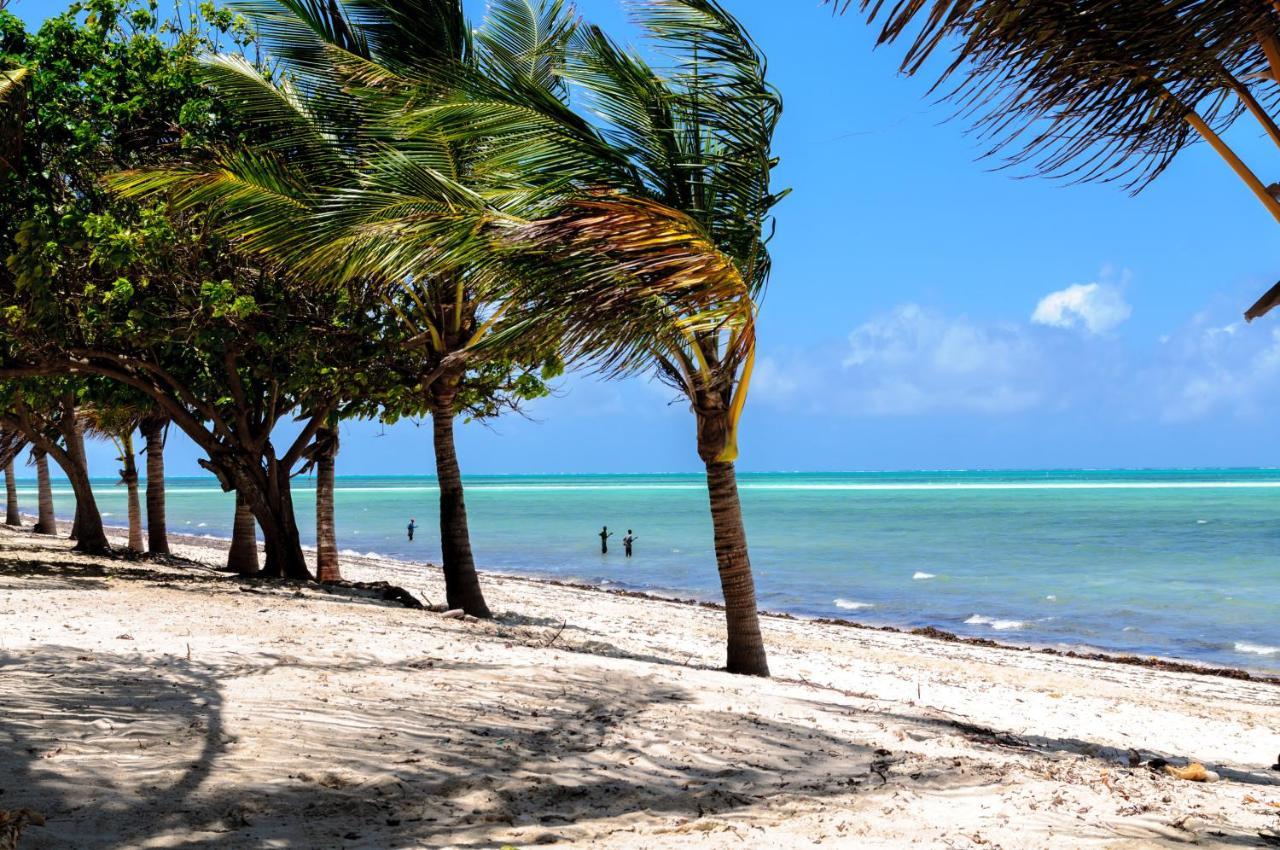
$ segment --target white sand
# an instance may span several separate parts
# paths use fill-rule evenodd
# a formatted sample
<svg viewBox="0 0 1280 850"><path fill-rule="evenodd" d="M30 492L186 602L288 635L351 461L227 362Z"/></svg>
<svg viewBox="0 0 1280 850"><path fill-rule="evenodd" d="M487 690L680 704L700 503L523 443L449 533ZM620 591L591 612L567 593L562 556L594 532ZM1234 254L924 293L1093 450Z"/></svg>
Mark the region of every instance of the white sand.
<svg viewBox="0 0 1280 850"><path fill-rule="evenodd" d="M750 680L721 673L722 615L716 611L485 575L485 589L497 619L473 623L312 589L264 588L254 593L216 572L76 557L66 542L0 531L0 809L37 808L49 821L24 833L22 848L370 848L555 846L615 848L811 847L1018 848L1265 847L1258 833L1280 831L1280 772L1268 770L1280 748L1280 686L940 642L915 636L765 618L774 681ZM343 571L354 580L386 579L437 602L443 596L436 572L350 559ZM1126 766L1130 747L1173 760L1198 759L1225 780L1201 785ZM179 554L219 564L219 551L183 546Z"/></svg>

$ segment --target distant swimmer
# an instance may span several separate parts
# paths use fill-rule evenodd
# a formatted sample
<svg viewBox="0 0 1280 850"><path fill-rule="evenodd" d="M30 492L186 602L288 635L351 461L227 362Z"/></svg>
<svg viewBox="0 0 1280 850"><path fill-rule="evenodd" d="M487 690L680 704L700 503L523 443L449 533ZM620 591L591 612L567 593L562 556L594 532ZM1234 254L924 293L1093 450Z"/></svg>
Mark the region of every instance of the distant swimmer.
<svg viewBox="0 0 1280 850"><path fill-rule="evenodd" d="M631 557L633 553L633 542L637 539L630 528L623 540L625 557Z"/></svg>
<svg viewBox="0 0 1280 850"><path fill-rule="evenodd" d="M407 527L407 535L409 541L413 541L416 527L416 519L411 518Z"/></svg>
<svg viewBox="0 0 1280 850"><path fill-rule="evenodd" d="M613 534L607 530L607 526L604 526L599 534L601 541L601 550L602 554L607 554L608 550L607 540Z"/></svg>

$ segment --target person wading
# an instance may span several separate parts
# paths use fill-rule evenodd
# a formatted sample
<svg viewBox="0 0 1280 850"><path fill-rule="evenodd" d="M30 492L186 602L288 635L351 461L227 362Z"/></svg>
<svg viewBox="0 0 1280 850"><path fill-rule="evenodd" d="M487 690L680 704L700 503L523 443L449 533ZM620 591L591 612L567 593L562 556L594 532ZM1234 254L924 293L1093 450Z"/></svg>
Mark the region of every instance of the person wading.
<svg viewBox="0 0 1280 850"><path fill-rule="evenodd" d="M607 540L613 534L608 531L607 526L604 526L599 534L601 541L601 550L602 554L607 554L608 550Z"/></svg>
<svg viewBox="0 0 1280 850"><path fill-rule="evenodd" d="M629 558L633 553L633 546L634 542L637 538L629 528L623 540L624 550L625 556Z"/></svg>
<svg viewBox="0 0 1280 850"><path fill-rule="evenodd" d="M411 518L411 519L407 527L407 535L409 541L413 541L416 528L416 519Z"/></svg>

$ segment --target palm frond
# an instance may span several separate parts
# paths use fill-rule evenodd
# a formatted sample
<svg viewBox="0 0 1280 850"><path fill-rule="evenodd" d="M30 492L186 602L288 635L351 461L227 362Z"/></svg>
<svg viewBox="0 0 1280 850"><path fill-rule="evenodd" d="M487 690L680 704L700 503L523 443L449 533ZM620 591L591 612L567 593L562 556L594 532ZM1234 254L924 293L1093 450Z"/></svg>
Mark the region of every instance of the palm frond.
<svg viewBox="0 0 1280 850"><path fill-rule="evenodd" d="M755 310L734 259L720 251L694 218L652 200L611 195L572 202L558 216L512 228L505 236L525 270L516 277L532 284L523 297L525 326L551 318L569 357L585 359L607 374L620 375L651 368L665 352L687 348L700 335L730 334L750 324ZM506 323L505 333L531 331L515 321Z"/></svg>
<svg viewBox="0 0 1280 850"><path fill-rule="evenodd" d="M568 45L578 25L573 9L562 0L538 3L533 0L493 0L483 25L476 35L478 63L483 74L513 89L532 87L564 96L563 82L560 75L566 61Z"/></svg>
<svg viewBox="0 0 1280 850"><path fill-rule="evenodd" d="M887 4L882 0L862 0L860 5L870 21L881 20L880 43L908 40L902 68L908 75L922 72L935 54L948 52L935 85L987 145L989 155L1001 155L1007 164L1076 181L1119 181L1138 192L1166 169L1180 151L1199 138L1187 120L1194 112L1219 135L1254 102L1272 111L1280 102L1265 48L1280 35L1280 14L1267 0L1138 0L1115 4L1100 0L932 0ZM1280 136L1270 118L1264 118L1277 142Z"/></svg>

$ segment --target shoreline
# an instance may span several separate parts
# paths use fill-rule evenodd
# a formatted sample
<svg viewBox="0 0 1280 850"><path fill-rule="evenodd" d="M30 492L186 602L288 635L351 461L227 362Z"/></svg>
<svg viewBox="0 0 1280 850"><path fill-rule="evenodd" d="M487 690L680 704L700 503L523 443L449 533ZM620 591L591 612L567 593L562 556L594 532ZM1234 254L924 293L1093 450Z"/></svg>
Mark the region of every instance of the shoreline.
<svg viewBox="0 0 1280 850"><path fill-rule="evenodd" d="M759 609L760 616L781 620L928 638L937 641L1012 652L1038 654L1065 658L1139 667L1167 672L1196 674L1280 686L1280 674L1254 669L1206 664L1181 659L1131 653L1120 650L1111 651L1082 644L1062 643L1058 646L1010 643L979 637L961 635L930 625L917 627L867 624L846 618L811 616ZM476 567L480 574L521 582L694 607L723 612L724 604L712 601L601 585L582 580L552 578L540 575ZM352 561L375 566L389 566L396 569L427 567L439 570L439 564L422 561L409 561L389 556L368 557L362 554L340 554L340 564ZM170 541L191 547L216 549L225 552L230 546L230 538L169 532ZM127 538L128 528L103 523L109 536ZM69 532L71 523L58 519L59 531L65 526ZM314 555L314 547L303 547L309 558ZM23 520L36 518L22 513Z"/></svg>

